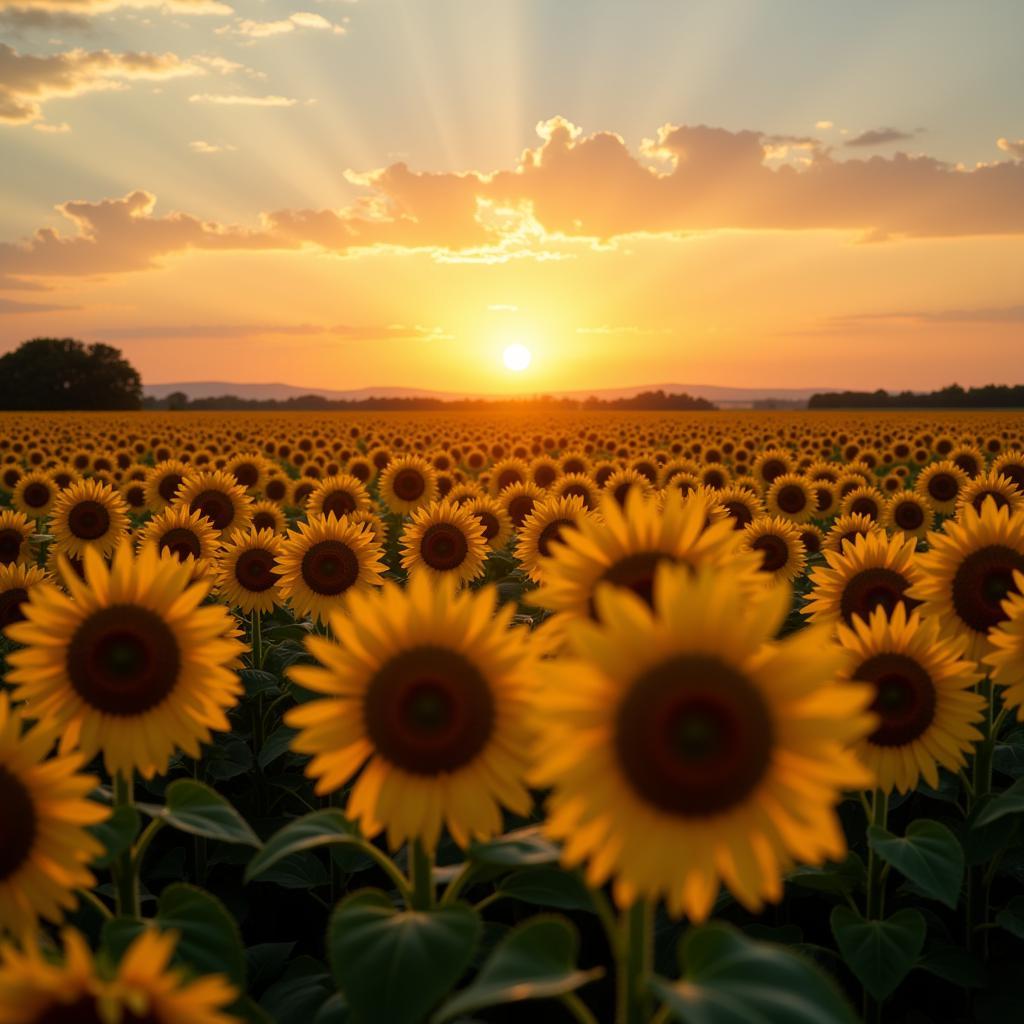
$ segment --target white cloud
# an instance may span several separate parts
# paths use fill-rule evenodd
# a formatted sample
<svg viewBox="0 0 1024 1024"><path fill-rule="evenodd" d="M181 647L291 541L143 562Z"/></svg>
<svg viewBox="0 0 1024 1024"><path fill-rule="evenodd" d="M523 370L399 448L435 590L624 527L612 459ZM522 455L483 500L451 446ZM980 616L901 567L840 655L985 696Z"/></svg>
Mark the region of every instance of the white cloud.
<svg viewBox="0 0 1024 1024"><path fill-rule="evenodd" d="M286 18L269 21L261 21L249 19L240 20L234 26L225 26L217 30L218 34L231 33L241 35L253 39L265 38L290 33L300 29L306 29L329 32L340 35L347 31L345 25L333 23L318 13L301 11L291 14Z"/></svg>
<svg viewBox="0 0 1024 1024"><path fill-rule="evenodd" d="M189 148L194 152L202 154L212 154L236 151L237 147L229 144L215 144L200 140L196 140L189 143Z"/></svg>
<svg viewBox="0 0 1024 1024"><path fill-rule="evenodd" d="M299 101L293 98L276 95L255 96L232 94L204 94L191 95L188 100L193 103L207 103L216 105L239 106L272 107L290 107L296 105Z"/></svg>

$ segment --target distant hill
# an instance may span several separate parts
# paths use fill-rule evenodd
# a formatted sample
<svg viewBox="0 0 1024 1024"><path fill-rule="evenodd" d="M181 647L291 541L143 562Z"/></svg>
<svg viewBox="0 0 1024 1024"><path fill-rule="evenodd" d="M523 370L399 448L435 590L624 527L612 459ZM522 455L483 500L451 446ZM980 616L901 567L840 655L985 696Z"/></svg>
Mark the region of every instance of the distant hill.
<svg viewBox="0 0 1024 1024"><path fill-rule="evenodd" d="M313 395L336 401L359 401L371 398L426 398L444 401L502 399L534 396L529 391L518 396L498 395L483 393L451 392L405 387L384 386L342 390L311 386L305 387L276 383L251 383L220 381L192 381L145 384L143 390L147 397L162 399L175 392L185 393L191 399L203 399L230 395L246 399L275 399L279 401ZM685 394L707 400L720 407L732 408L751 407L757 404L775 402L804 406L812 395L827 390L823 388L741 388L670 383L606 389L583 389L543 392L548 397L581 400L592 397L606 401L631 398L640 393L661 391L669 395Z"/></svg>

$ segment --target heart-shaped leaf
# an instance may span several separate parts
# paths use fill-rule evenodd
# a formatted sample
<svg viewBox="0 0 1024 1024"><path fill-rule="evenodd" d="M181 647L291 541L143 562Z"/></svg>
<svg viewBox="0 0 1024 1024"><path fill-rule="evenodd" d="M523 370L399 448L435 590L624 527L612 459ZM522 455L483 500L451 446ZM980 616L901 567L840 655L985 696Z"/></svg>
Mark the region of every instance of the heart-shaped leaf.
<svg viewBox="0 0 1024 1024"><path fill-rule="evenodd" d="M210 787L191 779L178 779L167 787L164 806L142 803L137 805L142 812L180 831L223 842L261 847L262 842L245 820L231 804Z"/></svg>
<svg viewBox="0 0 1024 1024"><path fill-rule="evenodd" d="M361 845L364 841L355 826L338 809L330 808L308 814L290 823L274 834L251 860L245 874L246 882L253 880L285 858L297 853L332 844L356 843Z"/></svg>
<svg viewBox="0 0 1024 1024"><path fill-rule="evenodd" d="M309 957L301 956L292 961L281 978L270 986L261 998L261 1005L273 1019L279 1022L310 1021L335 993L335 985L325 965Z"/></svg>
<svg viewBox="0 0 1024 1024"><path fill-rule="evenodd" d="M378 890L362 890L345 899L336 909L329 924L327 945L332 973L347 1001L354 1020L364 1024L419 1024L458 981L470 962L483 927L479 916L468 906L458 904L429 911L397 911L386 894Z"/></svg>
<svg viewBox="0 0 1024 1024"><path fill-rule="evenodd" d="M245 989L246 968L245 951L237 923L221 902L209 893L191 885L180 883L168 886L161 895L158 903L157 922L163 930L174 929L180 936L175 957L201 973L223 973L241 990Z"/></svg>
<svg viewBox="0 0 1024 1024"><path fill-rule="evenodd" d="M840 895L863 887L866 876L865 865L858 855L851 851L842 862L826 864L820 868L805 866L797 867L786 876L786 881L801 887Z"/></svg>
<svg viewBox="0 0 1024 1024"><path fill-rule="evenodd" d="M965 869L965 859L963 850L953 833L941 823L926 819L918 819L910 824L903 839L877 826L871 826L868 831L869 844L879 857L909 879L918 890L955 910L958 902Z"/></svg>
<svg viewBox="0 0 1024 1024"><path fill-rule="evenodd" d="M894 991L909 971L914 967L923 948L926 934L926 922L920 912L914 909L902 909L884 921L867 920L847 906L834 907L831 917L831 927L838 946L848 966L864 987L876 1000L881 1001Z"/></svg>
<svg viewBox="0 0 1024 1024"><path fill-rule="evenodd" d="M1001 928L1020 939L1024 939L1024 896L1019 895L1013 897L1006 906L996 914L995 923Z"/></svg>
<svg viewBox="0 0 1024 1024"><path fill-rule="evenodd" d="M601 975L602 969L584 970L577 969L578 936L570 923L562 918L543 915L533 918L516 928L500 942L485 962L471 985L451 998L431 1020L433 1024L439 1024L486 1007L534 999L554 998L575 990Z"/></svg>
<svg viewBox="0 0 1024 1024"><path fill-rule="evenodd" d="M503 896L541 907L594 912L593 901L589 891L578 874L555 868L541 868L516 871L502 879L497 888Z"/></svg>
<svg viewBox="0 0 1024 1024"><path fill-rule="evenodd" d="M983 808L977 816L974 822L975 826L981 828L1009 815L1014 815L1024 813L1024 778L1019 778L1005 791L991 799Z"/></svg>
<svg viewBox="0 0 1024 1024"><path fill-rule="evenodd" d="M691 1024L828 1024L856 1024L857 1018L831 979L810 961L784 947L749 939L729 925L714 922L688 931L681 945L681 957L684 969L683 977L676 983L657 977L652 981L652 990L669 1011L671 1019Z"/></svg>
<svg viewBox="0 0 1024 1024"><path fill-rule="evenodd" d="M560 852L558 846L546 839L537 827L529 827L510 832L487 843L470 845L468 856L479 863L497 867L535 867L556 864L560 858Z"/></svg>

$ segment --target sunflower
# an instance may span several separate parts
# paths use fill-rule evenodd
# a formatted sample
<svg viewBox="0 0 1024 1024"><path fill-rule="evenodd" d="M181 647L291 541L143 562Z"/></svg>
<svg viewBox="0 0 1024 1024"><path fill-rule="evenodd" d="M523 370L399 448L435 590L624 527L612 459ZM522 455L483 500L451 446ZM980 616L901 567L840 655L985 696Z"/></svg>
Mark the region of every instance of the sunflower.
<svg viewBox="0 0 1024 1024"><path fill-rule="evenodd" d="M22 609L32 588L44 582L52 581L45 570L34 565L12 563L7 565L0 565L0 634L8 626L25 618Z"/></svg>
<svg viewBox="0 0 1024 1024"><path fill-rule="evenodd" d="M841 516L834 520L826 535L823 547L826 550L841 552L845 550L846 545L854 542L857 536L883 532L882 528L878 522L862 514L852 514Z"/></svg>
<svg viewBox="0 0 1024 1024"><path fill-rule="evenodd" d="M269 476L263 490L265 500L279 506L287 504L290 498L291 484L289 478L281 473Z"/></svg>
<svg viewBox="0 0 1024 1024"><path fill-rule="evenodd" d="M355 593L345 602L345 613L330 616L335 641L311 635L305 643L320 665L296 665L286 670L295 683L324 696L287 712L286 724L299 730L292 748L313 757L307 768L320 795L339 791L358 773L348 797L346 812L370 838L385 830L392 849L416 837L429 849L436 847L443 825L460 846L491 837L502 830L502 805L518 815L528 814L532 801L523 781L529 758L533 662L525 631L509 628L515 603L498 606L495 588L457 591L452 580L413 576L405 589L388 582L381 591Z"/></svg>
<svg viewBox="0 0 1024 1024"><path fill-rule="evenodd" d="M976 664L963 659L963 639L945 639L940 622L909 612L901 602L888 614L885 608L878 607L867 621L857 616L850 626L839 624L839 641L851 658L841 677L872 685L875 693L869 709L879 717L876 729L857 743L854 748L864 765L874 774L881 790L906 792L915 788L921 775L932 788L938 787L938 765L955 772L965 764L965 756L982 734L970 723L981 720L985 699L970 689L980 679Z"/></svg>
<svg viewBox="0 0 1024 1024"><path fill-rule="evenodd" d="M12 502L15 508L31 518L43 518L49 514L59 490L46 471L36 470L22 475L13 489Z"/></svg>
<svg viewBox="0 0 1024 1024"><path fill-rule="evenodd" d="M648 478L631 467L614 471L603 484L603 490L613 495L620 506L624 506L629 495L633 492L637 492L645 497L652 493L652 484Z"/></svg>
<svg viewBox="0 0 1024 1024"><path fill-rule="evenodd" d="M552 548L541 587L531 595L531 603L567 616L588 617L597 614L593 600L596 588L604 582L628 589L649 600L656 567L663 562L679 562L695 567L705 564L728 566L745 580L751 593L759 591L758 557L742 551L742 539L727 519L705 529L705 511L700 503L686 503L679 492L667 491L663 507L639 493L630 494L624 509L607 491L602 497L598 514L580 519L575 530L562 534L560 544Z"/></svg>
<svg viewBox="0 0 1024 1024"><path fill-rule="evenodd" d="M809 576L812 587L804 612L814 622L834 623L840 621L850 626L855 615L866 621L875 609L881 607L891 613L898 604L911 611L918 603L907 596L907 592L920 578L915 552L916 541L900 536L890 538L882 532L859 536L846 545L842 553L830 550L823 553L828 565L816 567Z"/></svg>
<svg viewBox="0 0 1024 1024"><path fill-rule="evenodd" d="M536 485L530 482L525 482L509 486L498 496L498 500L508 515L515 529L520 529L537 503L547 497L546 493Z"/></svg>
<svg viewBox="0 0 1024 1024"><path fill-rule="evenodd" d="M800 531L796 524L785 518L766 515L755 520L743 529L744 547L760 557L760 570L762 577L769 583L790 582L803 573L806 563L806 552L800 539Z"/></svg>
<svg viewBox="0 0 1024 1024"><path fill-rule="evenodd" d="M545 490L551 487L562 473L559 464L553 459L547 456L538 456L529 463L528 479L535 484Z"/></svg>
<svg viewBox="0 0 1024 1024"><path fill-rule="evenodd" d="M1018 720L1024 721L1024 573L1017 571L1014 575L1016 593L1007 599L1002 606L1008 618L988 634L992 649L983 659L990 668L992 679L1004 688L1003 695L1006 705L1017 709Z"/></svg>
<svg viewBox="0 0 1024 1024"><path fill-rule="evenodd" d="M792 461L788 453L780 449L767 449L758 455L754 462L752 469L754 477L767 489L776 479L793 471Z"/></svg>
<svg viewBox="0 0 1024 1024"><path fill-rule="evenodd" d="M765 504L769 515L780 516L797 523L803 523L818 514L816 496L813 486L799 474L787 473L776 478L769 487L765 497Z"/></svg>
<svg viewBox="0 0 1024 1024"><path fill-rule="evenodd" d="M8 636L25 647L9 655L8 682L15 686L15 699L28 702L35 717L62 726L64 746L78 745L87 759L102 751L108 773L129 777L135 768L146 778L165 772L171 755L179 748L193 758L200 757L200 744L210 740L211 730L229 730L226 710L235 704L243 687L232 668L243 649L230 635L236 623L221 605L200 606L209 584L190 581L190 568L171 558L160 558L154 545L144 545L136 558L126 540L117 551L110 569L94 549L84 551L85 582L60 558L61 571L71 596L46 583L33 588L23 609L26 620L9 627Z"/></svg>
<svg viewBox="0 0 1024 1024"><path fill-rule="evenodd" d="M259 453L249 453L236 456L228 461L225 468L227 473L234 478L235 482L250 494L255 494L262 491L268 477L268 469L266 460Z"/></svg>
<svg viewBox="0 0 1024 1024"><path fill-rule="evenodd" d="M430 577L450 576L461 584L481 576L488 549L482 524L469 508L440 500L415 511L402 532L402 566L411 575L424 574Z"/></svg>
<svg viewBox="0 0 1024 1024"><path fill-rule="evenodd" d="M881 517L886 501L885 495L878 488L871 486L859 486L845 493L840 503L840 514L845 515L863 515L877 522Z"/></svg>
<svg viewBox="0 0 1024 1024"><path fill-rule="evenodd" d="M430 463L417 455L405 455L391 460L379 478L379 491L382 502L392 511L404 515L435 500L437 495L436 473Z"/></svg>
<svg viewBox="0 0 1024 1024"><path fill-rule="evenodd" d="M1024 493L1024 455L1019 451L1003 454L993 462L991 468L992 472L1009 478L1020 490Z"/></svg>
<svg viewBox="0 0 1024 1024"><path fill-rule="evenodd" d="M549 491L550 495L554 497L580 497L585 507L591 511L597 508L600 488L595 479L583 474L569 474L561 477L554 482Z"/></svg>
<svg viewBox="0 0 1024 1024"><path fill-rule="evenodd" d="M496 463L490 470L490 494L496 498L503 490L514 485L523 483L531 479L528 466L522 459L508 458Z"/></svg>
<svg viewBox="0 0 1024 1024"><path fill-rule="evenodd" d="M380 585L386 567L382 561L383 548L364 524L345 520L340 521L332 514L301 522L285 538L274 570L281 578L278 588L281 598L287 599L299 616L311 616L316 622L325 623L329 610L338 606L347 591Z"/></svg>
<svg viewBox="0 0 1024 1024"><path fill-rule="evenodd" d="M764 506L759 496L749 488L735 484L718 492L717 500L726 511L731 520L734 530L741 530L755 519L765 514Z"/></svg>
<svg viewBox="0 0 1024 1024"><path fill-rule="evenodd" d="M924 538L929 530L933 528L935 520L935 513L930 503L914 491L900 490L890 497L885 506L879 523L886 529L895 533L900 533L916 541Z"/></svg>
<svg viewBox="0 0 1024 1024"><path fill-rule="evenodd" d="M58 964L52 959L49 950L44 951L35 937L25 937L23 951L11 945L0 947L0 1024L78 1024L108 1024L100 1014L100 1003L104 990L91 953L83 938L76 930L68 929L62 932L63 962Z"/></svg>
<svg viewBox="0 0 1024 1024"><path fill-rule="evenodd" d="M184 505L166 508L150 519L138 533L138 546L154 545L160 555L171 554L180 562L190 566L192 577L199 578L206 573L216 555L218 544L217 534L210 522L200 511L191 511Z"/></svg>
<svg viewBox="0 0 1024 1024"><path fill-rule="evenodd" d="M172 504L178 491L190 469L186 463L177 459L167 459L157 463L145 481L147 502L150 511L158 512Z"/></svg>
<svg viewBox="0 0 1024 1024"><path fill-rule="evenodd" d="M269 529L258 530L251 528L247 531L236 531L228 543L221 547L216 559L215 590L230 608L237 608L246 614L271 612L280 599L278 588L279 579L274 570L276 560L280 557L284 541L282 537Z"/></svg>
<svg viewBox="0 0 1024 1024"><path fill-rule="evenodd" d="M26 563L33 560L32 539L34 528L28 517L22 512L4 508L0 513L0 565L6 565Z"/></svg>
<svg viewBox="0 0 1024 1024"><path fill-rule="evenodd" d="M927 500L936 513L947 515L954 513L961 490L967 485L969 478L962 468L949 461L933 463L922 470L914 482L915 492Z"/></svg>
<svg viewBox="0 0 1024 1024"><path fill-rule="evenodd" d="M352 513L346 517L346 521L359 525L369 532L375 543L382 546L386 545L388 538L388 530L380 516L375 512L363 510Z"/></svg>
<svg viewBox="0 0 1024 1024"><path fill-rule="evenodd" d="M965 444L959 446L949 453L949 460L961 469L968 477L973 478L983 472L985 467L985 457L983 453L976 445Z"/></svg>
<svg viewBox="0 0 1024 1024"><path fill-rule="evenodd" d="M11 706L7 694L0 692L0 889L0 934L6 930L20 936L32 928L39 917L56 923L77 904L74 889L89 888L96 882L87 865L103 852L103 846L86 831L86 827L108 818L110 810L85 798L98 782L95 777L77 773L87 758L81 754L48 756L59 734L58 723L38 724L24 731L21 714Z"/></svg>
<svg viewBox="0 0 1024 1024"><path fill-rule="evenodd" d="M505 547L512 533L512 523L503 505L493 497L486 495L470 499L465 506L479 521L483 529L483 539L492 550L500 550ZM451 502L457 506L460 502Z"/></svg>
<svg viewBox="0 0 1024 1024"><path fill-rule="evenodd" d="M174 505L187 507L191 512L199 511L211 524L221 537L227 537L236 530L248 528L251 523L251 508L253 500L240 485L235 482L234 477L221 470L199 472L188 475L178 490Z"/></svg>
<svg viewBox="0 0 1024 1024"><path fill-rule="evenodd" d="M1024 494L1010 478L993 471L989 471L978 475L967 483L962 489L958 497L957 504L958 511L966 504L971 504L979 513L985 500L990 497L998 507L1008 507L1013 515L1019 513L1024 506Z"/></svg>
<svg viewBox="0 0 1024 1024"><path fill-rule="evenodd" d="M812 523L805 523L799 526L800 539L808 556L815 555L822 551L824 540L824 535L821 529Z"/></svg>
<svg viewBox="0 0 1024 1024"><path fill-rule="evenodd" d="M782 874L795 861L812 864L843 857L846 843L835 811L842 789L870 785L870 777L846 746L868 733L874 720L863 712L870 698L869 687L846 688L833 682L843 658L824 632L811 627L773 644L790 606L790 589L783 585L752 602L743 579L713 566L695 571L661 565L655 576L652 608L627 590L602 587L597 596L601 624L578 620L568 626L573 657L541 662L536 699L539 739L531 783L551 789L546 830L563 844L563 861L571 867L586 861L587 884L597 887L612 879L615 900L622 906L663 897L670 913L701 921L709 915L721 880L752 912L782 896Z"/></svg>
<svg viewBox="0 0 1024 1024"><path fill-rule="evenodd" d="M148 506L145 487L145 479L131 478L122 483L119 489L119 493L130 512L139 517L148 511Z"/></svg>
<svg viewBox="0 0 1024 1024"><path fill-rule="evenodd" d="M328 477L320 481L310 496L306 506L307 515L327 515L332 513L339 519L356 511L370 510L371 504L370 496L364 485L355 477L349 474L342 474Z"/></svg>
<svg viewBox="0 0 1024 1024"><path fill-rule="evenodd" d="M544 575L546 565L552 553L552 546L562 540L564 534L577 528L579 521L590 514L579 497L549 498L538 503L526 520L518 536L515 553L517 558L532 580L539 582Z"/></svg>
<svg viewBox="0 0 1024 1024"><path fill-rule="evenodd" d="M90 479L81 482L58 494L53 506L48 527L55 539L54 546L59 552L81 557L87 548L93 548L104 556L109 555L118 545L127 532L129 521L127 506L120 494L109 485Z"/></svg>
<svg viewBox="0 0 1024 1024"><path fill-rule="evenodd" d="M1018 592L1016 580L1024 570L1024 515L1011 515L1008 507L998 508L993 498L986 498L980 513L971 505L964 505L958 520L946 520L942 531L928 534L929 550L918 557L923 577L908 593L912 597L923 602L922 615L938 617L944 628L944 636L963 636L967 642L966 656L979 661L991 650L987 635L1009 617L1004 607L1005 599Z"/></svg>
<svg viewBox="0 0 1024 1024"><path fill-rule="evenodd" d="M259 530L269 529L278 534L284 534L287 528L287 520L280 506L272 500L262 499L254 502L251 508L252 518L252 528Z"/></svg>

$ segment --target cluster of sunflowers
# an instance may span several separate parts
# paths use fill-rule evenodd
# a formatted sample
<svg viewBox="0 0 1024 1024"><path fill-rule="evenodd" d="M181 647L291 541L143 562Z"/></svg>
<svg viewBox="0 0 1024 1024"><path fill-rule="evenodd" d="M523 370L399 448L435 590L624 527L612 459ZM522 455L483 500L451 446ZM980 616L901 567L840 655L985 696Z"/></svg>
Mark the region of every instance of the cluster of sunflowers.
<svg viewBox="0 0 1024 1024"><path fill-rule="evenodd" d="M1024 660L1024 418L986 415L526 415L502 425L477 416L168 415L5 417L0 438L0 888L0 1024L186 1024L509 1020L504 1004L553 999L553 1021L849 1021L858 988L867 1020L923 1003L910 971L929 972L938 1020L997 1018L1019 979L986 976L986 963L1019 955L1024 932L1020 829L1024 811ZM682 976L665 950L682 939Z"/></svg>

